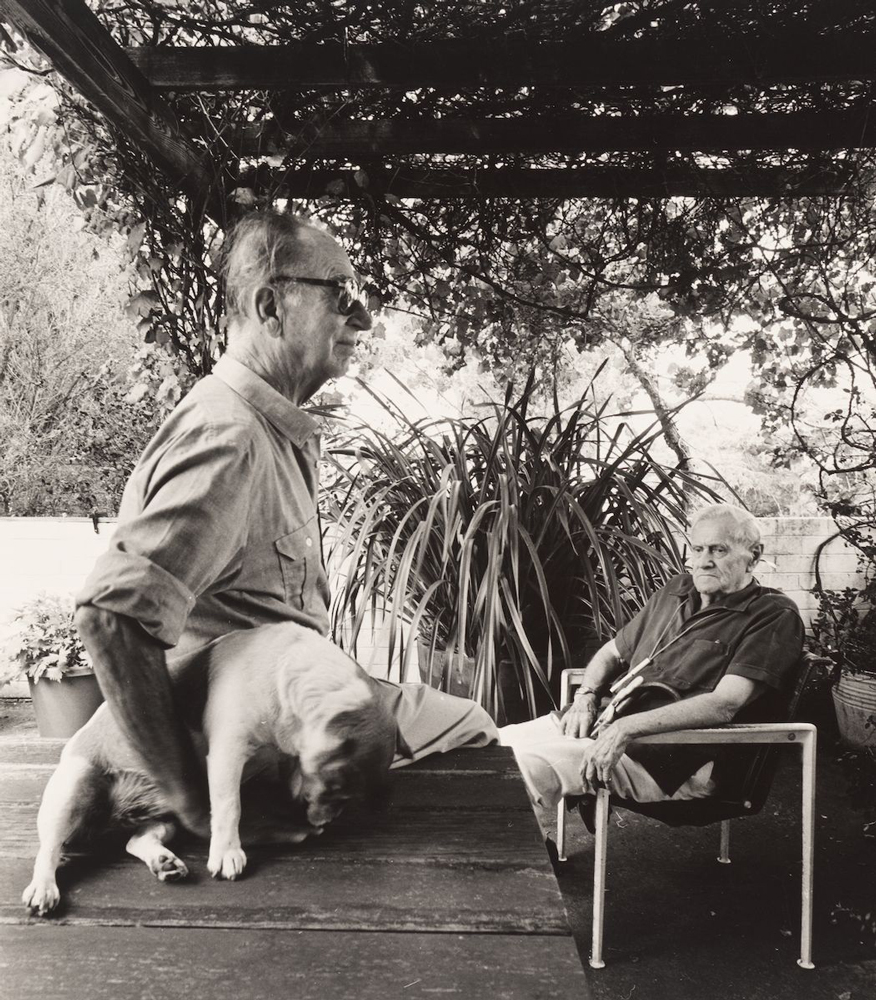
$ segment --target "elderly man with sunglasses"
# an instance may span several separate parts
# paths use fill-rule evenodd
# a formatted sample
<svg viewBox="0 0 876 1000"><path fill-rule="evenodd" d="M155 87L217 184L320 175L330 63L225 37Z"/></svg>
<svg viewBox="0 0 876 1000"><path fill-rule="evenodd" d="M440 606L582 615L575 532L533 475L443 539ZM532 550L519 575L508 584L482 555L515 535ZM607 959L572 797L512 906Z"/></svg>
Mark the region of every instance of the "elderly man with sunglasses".
<svg viewBox="0 0 876 1000"><path fill-rule="evenodd" d="M802 652L803 624L795 604L780 591L760 585L752 573L763 552L757 520L746 511L725 503L702 508L692 519L690 535L690 572L676 577L653 595L642 610L593 656L573 703L565 712L500 729L500 742L513 748L534 804L552 812L562 797L587 795L601 782L622 798L640 803L705 797L711 794L714 748L630 744L639 736L742 721L774 721L775 701L791 681Z"/></svg>
<svg viewBox="0 0 876 1000"><path fill-rule="evenodd" d="M292 216L260 211L242 219L226 241L223 264L228 324L228 348L210 375L197 384L165 422L143 453L126 486L115 535L78 596L77 622L114 717L185 825L199 833L208 830L205 796L183 714L200 697L203 678L188 678L186 668L207 645L230 632L288 620L327 633L329 593L321 553L317 506L319 439L317 422L299 407L328 381L346 373L360 334L372 325L365 298L346 253L328 234ZM496 739L495 725L478 705L415 685L384 684L381 690L397 716L407 755L415 757L461 745L482 745ZM170 674L187 689L187 698L175 698Z"/></svg>

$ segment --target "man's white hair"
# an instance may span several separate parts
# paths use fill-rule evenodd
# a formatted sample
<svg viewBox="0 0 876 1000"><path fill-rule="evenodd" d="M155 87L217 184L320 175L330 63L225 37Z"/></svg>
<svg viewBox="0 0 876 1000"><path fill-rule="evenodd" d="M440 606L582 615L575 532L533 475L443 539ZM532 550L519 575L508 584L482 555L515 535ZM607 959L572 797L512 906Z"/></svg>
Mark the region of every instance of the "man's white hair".
<svg viewBox="0 0 876 1000"><path fill-rule="evenodd" d="M723 503L709 505L696 511L691 518L690 527L691 532L700 522L720 520L731 524L731 538L747 548L752 548L761 544L761 534L757 519L749 512L735 505Z"/></svg>
<svg viewBox="0 0 876 1000"><path fill-rule="evenodd" d="M317 229L308 220L302 217L272 210L252 211L240 219L230 231L223 245L220 261L220 271L225 287L225 308L230 319L245 312L247 296L252 287L269 283L275 273L285 270L294 272L297 267L304 267L308 249L302 244L305 231Z"/></svg>

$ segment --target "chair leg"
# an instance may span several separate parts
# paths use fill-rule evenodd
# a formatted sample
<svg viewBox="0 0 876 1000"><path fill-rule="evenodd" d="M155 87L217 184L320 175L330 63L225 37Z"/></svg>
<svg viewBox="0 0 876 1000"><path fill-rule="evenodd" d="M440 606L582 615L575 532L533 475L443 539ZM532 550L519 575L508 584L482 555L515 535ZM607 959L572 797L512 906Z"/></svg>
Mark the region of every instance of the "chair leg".
<svg viewBox="0 0 876 1000"><path fill-rule="evenodd" d="M803 734L802 742L802 889L801 912L801 954L797 964L804 969L813 969L812 954L813 881L814 869L815 776L816 772L816 731Z"/></svg>
<svg viewBox="0 0 876 1000"><path fill-rule="evenodd" d="M557 819L556 823L557 831L556 840L559 861L567 861L565 850L566 822L566 806L565 799L561 798L557 808Z"/></svg>
<svg viewBox="0 0 876 1000"><path fill-rule="evenodd" d="M608 825L610 792L602 787L597 791L595 816L594 865L592 946L589 964L593 969L603 968L605 964L602 957L604 914Z"/></svg>
<svg viewBox="0 0 876 1000"><path fill-rule="evenodd" d="M730 832L730 820L724 820L721 822L720 841L720 853L717 859L719 863L726 864L730 864L731 860L729 856Z"/></svg>

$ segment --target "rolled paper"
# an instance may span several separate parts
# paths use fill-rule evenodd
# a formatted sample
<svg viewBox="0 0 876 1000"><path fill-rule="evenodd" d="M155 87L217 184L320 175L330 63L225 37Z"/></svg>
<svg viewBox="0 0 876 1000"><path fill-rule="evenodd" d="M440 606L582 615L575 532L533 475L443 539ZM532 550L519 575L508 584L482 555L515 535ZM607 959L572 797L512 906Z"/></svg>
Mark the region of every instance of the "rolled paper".
<svg viewBox="0 0 876 1000"><path fill-rule="evenodd" d="M652 657L646 657L636 666L623 675L610 686L610 692L614 694L630 680L652 662Z"/></svg>

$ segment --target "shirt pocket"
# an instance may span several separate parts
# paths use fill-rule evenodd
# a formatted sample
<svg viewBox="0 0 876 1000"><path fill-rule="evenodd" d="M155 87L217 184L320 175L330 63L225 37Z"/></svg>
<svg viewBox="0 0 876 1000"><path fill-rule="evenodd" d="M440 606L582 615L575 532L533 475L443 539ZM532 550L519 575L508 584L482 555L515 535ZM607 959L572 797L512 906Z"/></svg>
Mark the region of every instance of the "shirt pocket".
<svg viewBox="0 0 876 1000"><path fill-rule="evenodd" d="M294 531L278 538L274 543L282 576L284 597L287 604L298 610L305 610L307 603L307 595L315 586L318 569L319 551L314 536L316 531L314 519Z"/></svg>
<svg viewBox="0 0 876 1000"><path fill-rule="evenodd" d="M661 679L680 692L710 691L715 687L723 675L728 665L730 657L728 644L719 640L699 638L680 642L677 648L667 650L665 654L668 663Z"/></svg>

